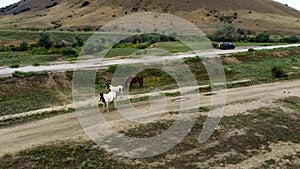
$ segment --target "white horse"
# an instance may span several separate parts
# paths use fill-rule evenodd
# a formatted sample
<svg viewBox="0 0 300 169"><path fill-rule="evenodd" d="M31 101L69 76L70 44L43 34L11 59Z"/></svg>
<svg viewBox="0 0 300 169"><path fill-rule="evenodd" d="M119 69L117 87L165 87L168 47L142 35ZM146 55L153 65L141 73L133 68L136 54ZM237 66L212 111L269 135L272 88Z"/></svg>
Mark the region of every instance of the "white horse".
<svg viewBox="0 0 300 169"><path fill-rule="evenodd" d="M106 87L107 90L114 92L118 95L121 94L119 95L123 95L123 86L121 85L115 86L107 84Z"/></svg>
<svg viewBox="0 0 300 169"><path fill-rule="evenodd" d="M114 106L114 110L116 107L115 103L116 97L117 96L115 92L111 91L112 92L106 93L108 94L100 93L100 97L99 101L102 105L103 103L103 109L105 109L105 104L107 108L108 109L107 112L109 112L109 103L113 102Z"/></svg>

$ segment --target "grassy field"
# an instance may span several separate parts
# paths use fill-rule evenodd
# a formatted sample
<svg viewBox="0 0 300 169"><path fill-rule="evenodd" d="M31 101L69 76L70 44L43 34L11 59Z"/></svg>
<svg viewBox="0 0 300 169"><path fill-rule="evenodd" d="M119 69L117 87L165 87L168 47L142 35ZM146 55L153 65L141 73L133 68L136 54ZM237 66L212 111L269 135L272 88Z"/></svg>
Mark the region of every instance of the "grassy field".
<svg viewBox="0 0 300 169"><path fill-rule="evenodd" d="M35 31L17 30L0 30L0 42L3 41L18 41L22 40L33 41L38 41L39 38L41 33L45 32L43 31ZM58 40L72 40L75 36L79 36L85 39L87 39L94 34L92 33L94 32L78 32L60 31L46 31L48 32L52 35L53 39Z"/></svg>
<svg viewBox="0 0 300 169"><path fill-rule="evenodd" d="M39 74L28 77L20 78L7 78L1 79L0 84L0 116L21 113L33 110L55 106L63 105L65 103L70 103L71 93L70 82L64 74Z"/></svg>
<svg viewBox="0 0 300 169"><path fill-rule="evenodd" d="M246 115L240 115L229 117L223 117L218 128L210 139L206 143L202 144L198 143L198 136L205 120L206 116L200 116L197 120L192 129L186 138L174 148L167 152L158 156L145 159L129 159L115 156L100 149L96 148L94 143L90 142L67 142L38 147L30 150L26 150L16 154L7 154L0 159L0 168L18 168L22 167L37 168L43 168L47 167L54 168L96 168L100 166L104 168L200 168L223 167L230 165L236 165L260 154L271 153L273 150L271 144L293 143L298 144L300 139L298 134L294 134L300 130L299 125L300 114L298 113L300 101L300 97L294 97L277 101L279 105L289 108L294 112L284 113L281 109L273 108L263 108L252 110L250 114ZM121 132L128 136L144 138L154 136L168 128L174 121L168 120L146 124ZM285 160L279 161L275 158L266 158L259 165L264 168L275 168L280 167L295 168L299 168L300 151L293 155L285 155L283 159L291 159L288 161Z"/></svg>
<svg viewBox="0 0 300 169"><path fill-rule="evenodd" d="M31 77L26 77L21 79L17 78L5 78L1 80L1 84L0 92L2 93L0 101L1 115L14 114L47 107L55 105L61 105L62 102L68 102L71 97L70 90L70 81L72 78L72 74L69 72L65 73L58 73L52 77L47 74L41 75L34 75ZM300 57L300 52L298 48L291 48L289 49L279 49L268 51L258 51L241 53L230 56L223 56L222 59L225 70L227 81L234 81L244 79L249 79L252 81L241 84L228 85L229 88L277 81L282 80L288 80L300 77L299 67ZM162 71L153 69L148 69L139 73L139 76L144 76L144 86L141 88L137 85L130 89L130 94L134 94L150 92L154 90L162 90L178 88L174 79L169 75ZM189 66L194 75L199 85L205 85L209 84L209 78L204 66L199 58L191 58L185 59L185 63ZM110 69L108 70L99 70L95 84L96 92L106 92L104 85L110 82L114 71ZM271 71L274 66L279 66L289 76L281 78L274 78ZM177 93L166 93L170 97L179 95ZM15 92L10 92L10 87ZM128 66L123 67L127 70ZM205 91L209 91L209 89L205 89Z"/></svg>

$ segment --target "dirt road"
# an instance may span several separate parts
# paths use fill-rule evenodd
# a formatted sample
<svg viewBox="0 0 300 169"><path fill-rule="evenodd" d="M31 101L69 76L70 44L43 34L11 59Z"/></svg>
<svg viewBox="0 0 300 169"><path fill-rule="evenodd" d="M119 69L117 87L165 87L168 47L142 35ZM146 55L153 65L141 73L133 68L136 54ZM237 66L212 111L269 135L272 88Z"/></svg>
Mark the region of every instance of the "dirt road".
<svg viewBox="0 0 300 169"><path fill-rule="evenodd" d="M89 139L79 124L76 114L70 114L62 115L47 119L35 122L2 129L0 131L0 156L6 153L13 153L36 146L58 141L73 140L87 140ZM300 80L293 80L295 81L283 82L279 82L268 84L257 85L248 87L236 88L227 90L227 98L224 115L232 115L242 113L247 113L247 111L263 107L275 105L274 101L283 98L291 96L300 96ZM115 111L108 113L104 113L104 117L118 130L130 127L134 124L123 118L117 111ZM179 107L180 102L174 102L175 97L168 97L167 100L168 104L166 110L169 111L174 111ZM202 94L200 96L200 106L205 105L209 105L211 100L210 97ZM143 110L149 108L148 102L140 102L133 105L136 109ZM157 112L151 112L141 115L145 118L151 118L157 114ZM193 94L188 96L192 98ZM167 112L165 116L167 116Z"/></svg>

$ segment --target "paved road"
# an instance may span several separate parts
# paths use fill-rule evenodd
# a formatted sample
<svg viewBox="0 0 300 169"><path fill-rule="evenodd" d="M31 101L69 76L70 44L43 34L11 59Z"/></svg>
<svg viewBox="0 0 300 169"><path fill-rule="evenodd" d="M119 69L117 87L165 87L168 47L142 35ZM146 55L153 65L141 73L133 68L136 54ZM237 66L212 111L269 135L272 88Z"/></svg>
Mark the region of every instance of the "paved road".
<svg viewBox="0 0 300 169"><path fill-rule="evenodd" d="M300 46L300 44L292 44L290 45L282 45L262 47L247 47L237 48L233 50L217 50L213 49L211 50L191 52L175 54L170 56L148 56L136 59L96 59L82 60L75 63L58 62L54 64L49 65L33 66L27 66L16 68L16 69L5 67L0 68L0 77L7 77L11 76L14 71L31 72L41 72L46 71L57 72L61 72L69 70L88 69L95 69L106 68L107 66L121 64L125 64L140 63L160 61L167 60L171 60L184 58L193 57L197 55L201 57L214 57L218 55L235 53L244 52L248 51L249 48L252 48L256 50L271 49L280 48L295 47Z"/></svg>

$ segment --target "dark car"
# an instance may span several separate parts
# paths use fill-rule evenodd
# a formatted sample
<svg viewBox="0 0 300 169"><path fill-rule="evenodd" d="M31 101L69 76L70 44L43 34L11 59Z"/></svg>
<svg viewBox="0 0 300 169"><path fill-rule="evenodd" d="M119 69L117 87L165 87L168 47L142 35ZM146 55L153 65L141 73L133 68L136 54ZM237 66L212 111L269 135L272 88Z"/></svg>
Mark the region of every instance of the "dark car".
<svg viewBox="0 0 300 169"><path fill-rule="evenodd" d="M229 42L222 42L219 44L219 48L222 49L226 50L227 49L235 49L235 45L233 43Z"/></svg>

